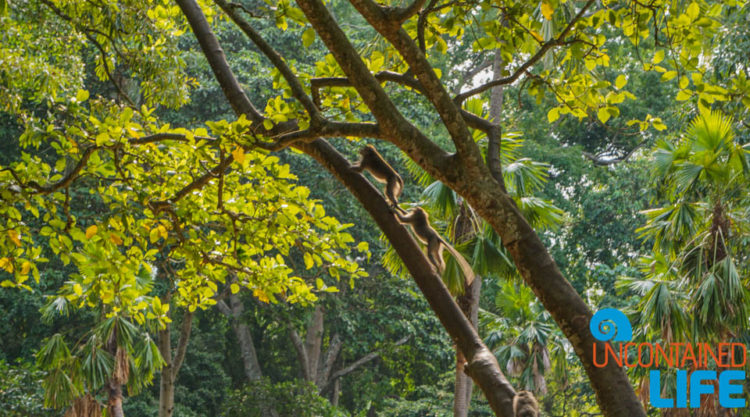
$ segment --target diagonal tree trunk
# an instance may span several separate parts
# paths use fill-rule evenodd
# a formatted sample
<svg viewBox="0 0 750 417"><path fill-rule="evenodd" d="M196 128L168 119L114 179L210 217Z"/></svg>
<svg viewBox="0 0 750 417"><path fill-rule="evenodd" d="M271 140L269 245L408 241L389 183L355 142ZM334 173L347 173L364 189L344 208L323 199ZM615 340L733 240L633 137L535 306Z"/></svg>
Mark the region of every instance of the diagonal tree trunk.
<svg viewBox="0 0 750 417"><path fill-rule="evenodd" d="M256 132L276 139L271 149L280 149L290 145L307 153L338 178L362 204L390 241L434 311L467 359L467 372L481 388L496 416L511 417L515 391L505 378L494 356L483 343L405 227L397 221L379 191L360 174L351 170L351 164L322 137L358 136L386 139L395 144L429 173L449 186L468 201L481 217L485 219L501 237L520 274L555 320L571 343L584 366L603 413L608 417L646 416L623 370L614 365L598 368L593 365L593 348L603 355L605 344L594 339L587 326L592 314L586 304L562 274L544 245L497 180L485 165L481 154L469 132L467 122L480 126L483 119L467 115L449 95L424 55L397 19L391 19L381 6L370 0L349 0L381 35L397 49L418 81L419 90L433 105L455 146L456 154L449 154L433 142L403 116L364 62L321 0L297 0L298 5L362 99L377 123L344 123L327 120L320 112L298 79L282 57L249 30L252 40L280 72L289 85L294 98L300 102L311 118L310 129L282 135L298 126L293 120L267 130L263 127L264 117L249 101L229 66L219 43L195 0L177 0L230 104L237 115L245 115L255 126ZM550 46L539 51L526 63L527 68L548 50ZM580 19L594 0L589 0L572 21Z"/></svg>

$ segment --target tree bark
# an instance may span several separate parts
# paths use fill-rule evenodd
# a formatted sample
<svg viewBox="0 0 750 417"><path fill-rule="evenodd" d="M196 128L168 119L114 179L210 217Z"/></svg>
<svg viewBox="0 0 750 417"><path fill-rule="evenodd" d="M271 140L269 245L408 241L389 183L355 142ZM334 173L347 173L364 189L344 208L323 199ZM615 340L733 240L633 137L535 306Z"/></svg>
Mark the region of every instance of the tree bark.
<svg viewBox="0 0 750 417"><path fill-rule="evenodd" d="M124 417L123 407L122 409L123 399L122 384L127 381L122 381L117 374L117 367L118 357L117 352L118 348L117 343L117 329L115 328L106 344L106 349L115 359L115 363L113 367L115 369L106 384L106 390L108 398L107 409L107 415L113 417Z"/></svg>
<svg viewBox="0 0 750 417"><path fill-rule="evenodd" d="M457 349L456 354L455 386L454 399L454 417L467 417L469 411L473 386L472 380L467 375L465 369L466 359L461 351ZM482 277L477 275L471 285L465 287L464 294L458 297L458 303L462 311L471 322L475 329L477 328L480 291L481 291Z"/></svg>
<svg viewBox="0 0 750 417"><path fill-rule="evenodd" d="M302 365L308 367L309 382L316 383L318 378L318 364L320 360L322 342L323 338L324 310L319 303L315 308L306 332L305 348L307 355L307 363Z"/></svg>
<svg viewBox="0 0 750 417"><path fill-rule="evenodd" d="M217 302L217 307L223 314L229 318L231 325L239 344L241 357L243 364L244 372L248 381L257 381L261 379L263 375L257 357L251 332L248 326L241 320L241 316L244 310L244 305L237 294L230 294L228 297L230 305L228 306L225 302L221 300Z"/></svg>
<svg viewBox="0 0 750 417"><path fill-rule="evenodd" d="M124 417L124 414L122 406L123 399L122 392L122 387L118 382L114 380L110 380L107 387L108 397L108 405L107 412L108 416L115 417Z"/></svg>
<svg viewBox="0 0 750 417"><path fill-rule="evenodd" d="M182 319L179 340L176 352L173 356L171 344L171 328L168 324L165 329L159 332L158 348L165 362L165 364L161 371L160 380L159 411L159 417L172 417L175 403L174 399L176 379L180 368L184 360L191 332L194 313L186 311Z"/></svg>
<svg viewBox="0 0 750 417"><path fill-rule="evenodd" d="M234 333L238 341L244 372L248 381L253 382L261 380L263 376L262 371L257 356L250 328L240 319L244 310L244 305L237 294L228 294L229 306L223 300L219 300L216 305L220 312L228 317ZM278 417L278 413L272 404L264 404L264 408L261 411L263 417Z"/></svg>

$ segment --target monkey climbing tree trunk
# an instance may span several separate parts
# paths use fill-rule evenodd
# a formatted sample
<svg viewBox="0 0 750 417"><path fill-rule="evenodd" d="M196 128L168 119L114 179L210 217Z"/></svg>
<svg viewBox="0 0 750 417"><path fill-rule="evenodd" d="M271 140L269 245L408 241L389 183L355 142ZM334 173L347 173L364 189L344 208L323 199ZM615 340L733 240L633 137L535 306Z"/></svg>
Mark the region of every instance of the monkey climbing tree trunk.
<svg viewBox="0 0 750 417"><path fill-rule="evenodd" d="M501 237L520 274L564 332L584 366L604 415L608 417L638 417L646 415L623 370L614 365L598 368L593 365L592 347L603 355L604 345L594 339L587 326L592 312L561 273L541 241L504 190L502 182L497 180L486 166L481 152L469 131L469 127L491 131L487 126L488 121L461 108L459 98L452 98L414 40L400 25L420 10L426 2L417 0L408 8L386 8L371 0L349 0L372 27L398 52L409 67L409 73L391 76L424 96L433 106L455 147L455 153L450 153L431 140L402 114L341 29L322 0L295 0L305 17L345 74L345 81L355 88L375 122L351 123L328 120L283 58L246 22L237 17L236 11L223 0L214 0L253 42L287 82L291 96L298 101L309 117L301 131L296 120L263 126L267 120L250 102L226 61L222 48L195 0L176 0L187 19L210 66L233 110L252 122L254 131L274 141L257 145L273 151L292 146L311 156L336 177L366 209L391 243L443 325L467 359L467 372L482 390L495 414L504 417L513 416L512 403L515 392L502 373L495 357L483 343L411 235L397 220L380 192L360 174L352 171L350 162L322 138L337 137L368 137L390 141L429 173L456 191L486 220ZM595 0L589 0L573 19L578 20ZM533 57L542 56L549 47Z"/></svg>

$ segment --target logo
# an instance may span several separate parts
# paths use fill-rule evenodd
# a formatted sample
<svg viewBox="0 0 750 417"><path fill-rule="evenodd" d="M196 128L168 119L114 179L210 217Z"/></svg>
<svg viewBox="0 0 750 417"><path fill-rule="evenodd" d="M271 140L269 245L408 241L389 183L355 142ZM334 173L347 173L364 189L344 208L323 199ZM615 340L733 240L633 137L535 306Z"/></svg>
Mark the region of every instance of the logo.
<svg viewBox="0 0 750 417"><path fill-rule="evenodd" d="M592 318L590 322L590 330L592 334L597 340L604 341L628 341L632 340L632 326L626 315L619 310L612 308L607 308L598 311Z"/></svg>
<svg viewBox="0 0 750 417"><path fill-rule="evenodd" d="M611 358L620 367L658 368L649 370L649 402L656 408L694 408L701 407L701 396L718 394L719 403L722 408L746 408L746 399L732 396L743 394L743 386L746 379L744 368L747 356L746 346L741 343L719 343L714 346L708 343L697 342L652 344L647 342L638 343L632 342L633 336L632 326L625 313L613 308L608 308L596 311L589 324L590 331L596 340L605 342L602 359L602 349L597 349L597 343L592 345L594 367L607 367ZM661 372L664 367L675 371L673 396L662 397ZM725 369L720 372L708 369L714 367Z"/></svg>

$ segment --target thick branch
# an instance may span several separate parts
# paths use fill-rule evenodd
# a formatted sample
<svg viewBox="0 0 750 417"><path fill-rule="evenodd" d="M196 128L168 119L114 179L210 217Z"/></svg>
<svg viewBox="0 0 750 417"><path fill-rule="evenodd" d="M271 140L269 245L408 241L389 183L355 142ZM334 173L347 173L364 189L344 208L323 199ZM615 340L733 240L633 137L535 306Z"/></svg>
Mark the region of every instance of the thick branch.
<svg viewBox="0 0 750 417"><path fill-rule="evenodd" d="M496 79L480 86L457 95L454 99L456 103L460 104L469 97L479 94L493 87L497 86L510 84L515 81L546 54L548 50L555 46L564 44L564 40L573 27L586 11L594 2L594 0L589 0L557 37L544 43L538 51L518 68L517 68L513 74L507 77Z"/></svg>
<svg viewBox="0 0 750 417"><path fill-rule="evenodd" d="M394 24L373 0L350 0L354 6L370 24L394 46L408 64L411 70L424 87L424 92L429 101L433 104L450 135L460 157L465 160L465 167L470 170L475 166L483 162L478 148L475 143L461 114L459 106L453 101L423 53L404 29L398 24Z"/></svg>
<svg viewBox="0 0 750 417"><path fill-rule="evenodd" d="M253 105L246 95L228 64L223 50L211 29L200 7L195 0L175 0L186 17L211 67L214 74L230 104L236 114L245 114L252 122L262 124L263 117Z"/></svg>
<svg viewBox="0 0 750 417"><path fill-rule="evenodd" d="M334 364L342 348L343 343L338 333L335 333L330 340L328 349L326 351L324 361L320 365L318 372L316 384L319 388L325 384L329 379Z"/></svg>
<svg viewBox="0 0 750 417"><path fill-rule="evenodd" d="M427 0L414 0L411 4L405 7L401 7L393 8L388 11L389 17L399 23L402 23L418 13L419 13L426 1Z"/></svg>
<svg viewBox="0 0 750 417"><path fill-rule="evenodd" d="M455 167L451 165L449 155L429 139L405 118L398 110L378 81L369 70L356 50L333 18L328 10L321 0L297 0L298 4L322 40L334 57L377 121L384 134L395 144L417 161L425 161L427 165L443 172L455 174Z"/></svg>
<svg viewBox="0 0 750 417"><path fill-rule="evenodd" d="M341 181L360 202L369 213L389 240L397 253L404 263L435 313L458 347L464 354L469 364L474 364L472 377L484 393L496 415L503 417L512 417L512 401L515 391L505 378L492 352L486 347L468 319L464 315L420 248L410 233L393 215L390 207L378 190L362 175L351 170L349 162L329 144L322 139L311 143L298 145L300 149L314 158Z"/></svg>

